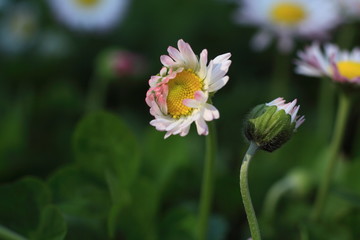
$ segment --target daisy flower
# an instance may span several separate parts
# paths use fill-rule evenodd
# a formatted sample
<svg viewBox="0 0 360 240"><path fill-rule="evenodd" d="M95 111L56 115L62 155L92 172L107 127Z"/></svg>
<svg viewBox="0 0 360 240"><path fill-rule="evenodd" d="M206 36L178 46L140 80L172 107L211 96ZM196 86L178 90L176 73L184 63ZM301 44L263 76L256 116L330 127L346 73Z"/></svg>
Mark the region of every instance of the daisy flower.
<svg viewBox="0 0 360 240"><path fill-rule="evenodd" d="M1 36L0 41L0 46L3 51L10 54L17 54L22 52L30 48L35 44L38 37L39 31L39 25L38 12L36 6L26 2L27 3L16 3L12 5L9 5L4 18L0 25L0 32Z"/></svg>
<svg viewBox="0 0 360 240"><path fill-rule="evenodd" d="M296 72L303 75L310 76L315 76L317 77L326 76L332 79L336 82L354 84L358 86L360 85L360 49L356 48L351 51L341 51L336 45L330 44L326 44L324 47L324 51L321 50L319 44L315 43L308 47L303 51L298 51L298 58L295 62L297 66L296 68Z"/></svg>
<svg viewBox="0 0 360 240"><path fill-rule="evenodd" d="M156 118L149 123L160 131L167 131L165 138L178 134L183 137L188 134L191 125L194 121L199 135L208 135L208 127L206 122L219 118L219 111L210 103L210 95L220 89L228 82L229 78L226 74L231 63L229 59L231 55L230 53L223 54L218 56L207 64L208 58L208 54L206 48L202 51L199 59L194 53L190 45L182 40L178 40L178 49L170 46L168 50L169 55L164 55L160 57L163 67L158 75L152 76L149 82L150 88L147 92L146 97L146 102L150 108L150 113Z"/></svg>
<svg viewBox="0 0 360 240"><path fill-rule="evenodd" d="M268 46L273 37L277 37L278 41L277 45L279 50L283 52L289 52L293 47L294 38L302 37L311 39L318 38L326 38L329 30L335 27L340 20L337 5L335 2L327 0L245 0L241 0L242 6L235 15L235 21L242 24L253 25L259 27L260 31L256 34L252 41L252 44L255 50L261 50Z"/></svg>
<svg viewBox="0 0 360 240"><path fill-rule="evenodd" d="M123 17L127 8L128 0L48 0L55 14L59 20L63 22L70 27L79 30L87 30L85 31L94 30L107 30L114 27Z"/></svg>

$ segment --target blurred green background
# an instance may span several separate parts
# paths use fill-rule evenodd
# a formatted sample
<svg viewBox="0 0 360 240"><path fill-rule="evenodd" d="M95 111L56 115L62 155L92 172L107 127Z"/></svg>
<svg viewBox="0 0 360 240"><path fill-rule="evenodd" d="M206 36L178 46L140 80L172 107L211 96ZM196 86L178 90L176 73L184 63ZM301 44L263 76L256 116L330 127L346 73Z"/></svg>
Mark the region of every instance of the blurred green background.
<svg viewBox="0 0 360 240"><path fill-rule="evenodd" d="M211 59L222 53L231 52L230 82L213 98L214 105L220 110L221 118L216 120L218 147L214 195L209 226L209 240L248 239L250 235L239 191L238 176L242 157L248 145L242 133L242 124L248 111L256 105L273 100L269 90L277 52L274 46L263 52L253 52L249 46L249 41L257 29L236 24L231 20L238 5L233 1L187 0L131 0L124 19L113 30L105 32L84 32L71 29L57 21L47 1L25 0L0 1L0 182L0 227L29 239L64 239L179 240L194 239L202 175L205 136L197 136L194 127L186 137L172 136L164 141L162 132L158 132L148 124L152 117L144 100L150 76L158 73L161 67L159 56L166 53L167 46L175 46L178 39L188 41L197 55L206 47ZM316 225L308 221L319 177L323 168L321 160L331 134L331 126L327 137L315 135L319 123L317 106L319 80L295 75L293 62L296 50L288 58L289 85L290 91L284 95L288 101L298 98L301 115L305 115L307 120L290 141L282 148L272 153L258 152L249 170L250 189L264 239L296 239L357 240L360 235L360 132L359 109L355 103L348 125L341 163L337 169L336 183L332 187L324 221ZM129 52L136 60L129 63L137 71L113 70L113 52ZM21 32L16 32L15 16L18 8L25 8L29 18ZM339 38L343 25L332 32L334 41ZM297 50L310 42L297 41ZM336 106L336 99L329 99L329 105ZM351 48L357 46L359 39L355 37ZM324 119L328 124L332 125L332 119ZM270 193L275 204L268 199Z"/></svg>

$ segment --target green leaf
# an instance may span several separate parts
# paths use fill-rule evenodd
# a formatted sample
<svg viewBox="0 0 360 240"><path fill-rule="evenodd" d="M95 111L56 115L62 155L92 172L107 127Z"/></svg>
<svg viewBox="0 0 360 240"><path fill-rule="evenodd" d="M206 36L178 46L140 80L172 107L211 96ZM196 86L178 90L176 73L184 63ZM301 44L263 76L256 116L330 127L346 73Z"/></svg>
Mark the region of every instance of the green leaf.
<svg viewBox="0 0 360 240"><path fill-rule="evenodd" d="M67 239L102 239L106 234L106 221L111 203L110 196L105 181L101 181L90 172L83 169L76 165L72 165L61 169L54 174L48 181L50 188L52 189L54 202L62 212L68 224L68 234Z"/></svg>
<svg viewBox="0 0 360 240"><path fill-rule="evenodd" d="M5 185L0 187L0 194L1 198L0 205L0 224L13 231L25 236L30 236L32 232L36 229L40 220L40 215L42 208L50 203L50 193L46 185L41 181L35 178L28 177L13 183Z"/></svg>
<svg viewBox="0 0 360 240"><path fill-rule="evenodd" d="M39 225L37 231L32 235L30 239L37 240L60 240L64 239L67 231L67 227L64 219L60 212L55 206L49 205L43 209L41 213Z"/></svg>
<svg viewBox="0 0 360 240"><path fill-rule="evenodd" d="M102 177L105 177L105 173L109 171L114 173L118 178L119 184L120 182L124 189L130 186L137 175L139 164L139 149L134 135L121 119L116 116L106 112L96 112L88 115L79 123L75 132L73 140L73 143L76 160L86 168L98 174Z"/></svg>
<svg viewBox="0 0 360 240"><path fill-rule="evenodd" d="M121 212L121 216L120 221L121 230L124 231L126 237L130 240L135 240L139 239L146 240L152 240L157 239L156 234L156 215L158 210L159 196L156 184L151 181L147 178L142 177L142 178L137 179L136 183L131 189L131 193L132 199L130 205Z"/></svg>
<svg viewBox="0 0 360 240"><path fill-rule="evenodd" d="M162 190L172 177L175 177L176 172L179 168L183 167L191 162L190 155L190 145L194 139L190 139L190 135L185 138L175 136L165 140L163 138L163 133L152 130L148 131L145 139L144 150L144 165L144 169L147 175L157 183L159 190Z"/></svg>
<svg viewBox="0 0 360 240"><path fill-rule="evenodd" d="M80 122L75 132L73 141L76 160L85 168L96 174L101 179L106 179L107 184L110 191L112 203L110 214L108 217L108 227L109 235L113 237L116 227L118 215L123 207L129 199L129 189L138 174L139 165L140 161L139 148L138 144L133 133L119 117L106 112L96 112L88 115Z"/></svg>

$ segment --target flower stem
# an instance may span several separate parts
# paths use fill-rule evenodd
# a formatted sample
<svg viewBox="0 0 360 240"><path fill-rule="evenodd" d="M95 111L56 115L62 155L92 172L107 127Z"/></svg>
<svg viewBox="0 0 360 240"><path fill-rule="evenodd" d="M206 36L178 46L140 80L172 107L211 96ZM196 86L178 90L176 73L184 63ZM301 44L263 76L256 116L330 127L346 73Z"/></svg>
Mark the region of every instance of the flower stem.
<svg viewBox="0 0 360 240"><path fill-rule="evenodd" d="M328 140L330 136L329 133L331 131L334 108L335 90L333 86L327 78L323 78L325 79L321 79L321 83L319 91L318 106L317 114L318 112L317 121L317 136L319 136L324 142Z"/></svg>
<svg viewBox="0 0 360 240"><path fill-rule="evenodd" d="M27 239L13 231L1 225L0 226L0 239L7 240L27 240Z"/></svg>
<svg viewBox="0 0 360 240"><path fill-rule="evenodd" d="M351 105L351 100L349 96L345 93L341 92L339 96L339 103L337 115L335 123L335 127L331 143L330 143L327 156L328 160L325 173L319 187L317 194L312 216L314 221L318 221L320 218L324 208L332 179L338 158L339 153L344 136L344 132L350 109Z"/></svg>
<svg viewBox="0 0 360 240"><path fill-rule="evenodd" d="M338 45L342 48L347 49L345 48L350 48L352 45L356 36L357 30L357 25L353 23L348 23L342 25L338 35L337 38Z"/></svg>
<svg viewBox="0 0 360 240"><path fill-rule="evenodd" d="M245 155L241 166L240 173L240 189L248 221L251 234L252 238L252 240L261 240L261 237L257 219L256 216L252 203L248 185L248 167L251 159L255 153L258 148L256 144L252 141Z"/></svg>
<svg viewBox="0 0 360 240"><path fill-rule="evenodd" d="M281 96L286 98L289 97L289 73L290 75L289 69L291 60L290 62L289 55L287 54L280 53L276 54L274 70L273 75L271 80L272 80L270 88L270 94L271 94L270 98L275 98Z"/></svg>
<svg viewBox="0 0 360 240"><path fill-rule="evenodd" d="M213 121L208 123L209 129L209 134L206 138L206 150L204 167L202 184L200 202L200 209L198 227L198 240L205 240L207 236L208 223L210 208L212 200L213 184L213 166L215 161L216 147L216 130L215 125Z"/></svg>

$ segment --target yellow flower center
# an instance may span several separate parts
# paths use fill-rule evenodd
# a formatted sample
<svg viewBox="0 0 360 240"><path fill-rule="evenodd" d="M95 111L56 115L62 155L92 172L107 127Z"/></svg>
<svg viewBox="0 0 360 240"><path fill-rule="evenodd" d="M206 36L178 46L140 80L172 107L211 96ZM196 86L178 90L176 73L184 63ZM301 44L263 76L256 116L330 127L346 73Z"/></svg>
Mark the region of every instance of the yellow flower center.
<svg viewBox="0 0 360 240"><path fill-rule="evenodd" d="M356 77L360 77L360 64L359 62L345 61L341 61L337 63L337 66L340 74L345 77L349 79L352 79Z"/></svg>
<svg viewBox="0 0 360 240"><path fill-rule="evenodd" d="M99 4L97 3L101 0L74 0L80 5L86 7L92 7L97 4Z"/></svg>
<svg viewBox="0 0 360 240"><path fill-rule="evenodd" d="M177 74L176 77L168 82L168 91L167 102L168 114L174 118L178 118L182 116L190 114L193 108L188 107L183 104L183 99L194 99L195 92L201 90L203 86L202 80L195 74L190 70L185 70Z"/></svg>
<svg viewBox="0 0 360 240"><path fill-rule="evenodd" d="M283 2L285 3L280 3L273 7L271 11L271 18L276 22L288 25L293 25L298 23L303 20L306 16L306 14L305 9L301 5L294 3L287 2L289 3Z"/></svg>

